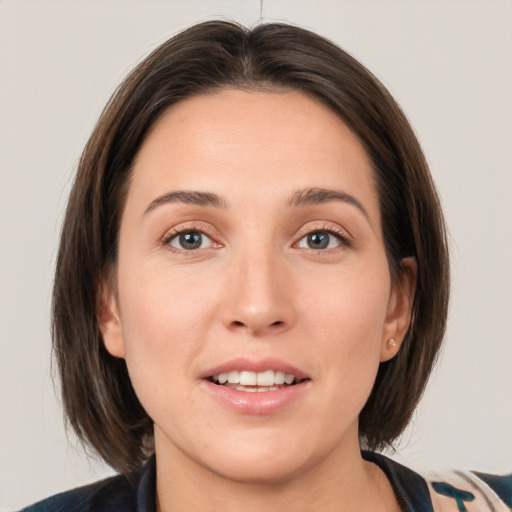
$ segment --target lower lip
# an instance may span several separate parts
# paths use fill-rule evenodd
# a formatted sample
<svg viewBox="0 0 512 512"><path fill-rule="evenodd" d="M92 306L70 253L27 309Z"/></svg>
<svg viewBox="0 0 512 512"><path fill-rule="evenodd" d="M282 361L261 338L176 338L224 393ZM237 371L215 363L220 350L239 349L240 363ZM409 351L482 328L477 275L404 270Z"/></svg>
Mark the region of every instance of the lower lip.
<svg viewBox="0 0 512 512"><path fill-rule="evenodd" d="M258 415L264 415L278 412L286 408L293 402L300 398L307 389L311 381L306 380L294 385L281 388L275 391L257 392L248 392L240 391L224 386L215 384L207 380L203 380L202 382L206 390L213 398L229 408L241 414Z"/></svg>

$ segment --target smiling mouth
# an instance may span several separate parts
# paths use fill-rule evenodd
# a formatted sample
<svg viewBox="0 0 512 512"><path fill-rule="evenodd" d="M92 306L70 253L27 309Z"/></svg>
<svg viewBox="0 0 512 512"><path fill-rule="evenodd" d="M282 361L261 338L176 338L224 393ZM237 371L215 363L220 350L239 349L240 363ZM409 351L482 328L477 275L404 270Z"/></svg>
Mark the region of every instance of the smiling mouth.
<svg viewBox="0 0 512 512"><path fill-rule="evenodd" d="M293 386L309 379L301 379L292 374L286 374L282 372L270 370L260 372L244 371L233 371L217 374L208 378L209 381L217 385L231 388L238 391L249 392L268 392L277 391L284 388Z"/></svg>

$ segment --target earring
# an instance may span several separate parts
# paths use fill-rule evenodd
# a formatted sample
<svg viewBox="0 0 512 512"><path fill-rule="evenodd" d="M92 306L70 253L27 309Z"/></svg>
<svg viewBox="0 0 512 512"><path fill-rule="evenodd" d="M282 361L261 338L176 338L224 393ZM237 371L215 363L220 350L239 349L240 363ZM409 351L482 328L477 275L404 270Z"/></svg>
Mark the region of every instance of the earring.
<svg viewBox="0 0 512 512"><path fill-rule="evenodd" d="M121 323L120 322L119 318L116 314L112 315L114 316L114 322L117 324Z"/></svg>
<svg viewBox="0 0 512 512"><path fill-rule="evenodd" d="M391 338L387 340L387 348L389 349L393 349L396 345L397 343L395 339L393 338Z"/></svg>

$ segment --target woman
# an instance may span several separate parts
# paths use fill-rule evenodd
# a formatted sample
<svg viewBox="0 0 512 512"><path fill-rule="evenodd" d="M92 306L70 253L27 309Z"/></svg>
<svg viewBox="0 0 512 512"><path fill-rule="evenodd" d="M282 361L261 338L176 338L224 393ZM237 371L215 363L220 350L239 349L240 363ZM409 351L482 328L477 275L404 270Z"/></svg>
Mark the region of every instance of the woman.
<svg viewBox="0 0 512 512"><path fill-rule="evenodd" d="M457 472L446 480L430 481L374 452L391 444L405 428L424 389L444 335L449 287L449 272L444 223L434 185L412 129L389 93L364 67L333 44L305 30L275 23L248 30L229 22L209 22L192 27L162 45L130 74L108 104L84 151L66 212L55 278L53 332L67 418L79 436L123 475L54 497L26 510L235 510L287 509L306 510L492 510L511 506L511 479Z"/></svg>

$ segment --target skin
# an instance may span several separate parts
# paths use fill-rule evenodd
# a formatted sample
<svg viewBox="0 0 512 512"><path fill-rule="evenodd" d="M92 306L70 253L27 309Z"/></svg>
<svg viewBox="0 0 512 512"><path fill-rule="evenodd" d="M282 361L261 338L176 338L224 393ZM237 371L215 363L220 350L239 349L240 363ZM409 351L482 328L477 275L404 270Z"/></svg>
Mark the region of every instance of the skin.
<svg viewBox="0 0 512 512"><path fill-rule="evenodd" d="M377 467L361 460L358 436L358 416L371 391L379 363L395 356L409 324L415 272L414 261L406 260L402 265L406 278L401 282L392 282L384 248L378 201L369 158L362 146L345 124L328 108L297 91L270 93L228 90L183 101L170 109L154 126L137 156L121 224L116 294L106 284L100 322L106 348L113 356L125 358L137 396L155 423L158 510L260 510L265 506L275 510L341 510L399 510L389 483ZM273 356L303 370L310 379L298 398L278 412L264 415L242 414L225 407L206 393L200 375L206 370L240 355L255 360ZM321 203L294 205L289 200L297 190L309 188L336 189L356 199L362 208L348 201L332 200ZM184 203L180 201L153 203L157 198L174 191L197 191L218 194L226 204L222 207ZM175 231L204 232L199 249L184 249ZM310 248L307 235L320 232L330 240L326 249ZM391 337L398 342L392 347L386 343Z"/></svg>

